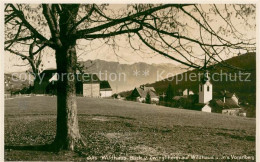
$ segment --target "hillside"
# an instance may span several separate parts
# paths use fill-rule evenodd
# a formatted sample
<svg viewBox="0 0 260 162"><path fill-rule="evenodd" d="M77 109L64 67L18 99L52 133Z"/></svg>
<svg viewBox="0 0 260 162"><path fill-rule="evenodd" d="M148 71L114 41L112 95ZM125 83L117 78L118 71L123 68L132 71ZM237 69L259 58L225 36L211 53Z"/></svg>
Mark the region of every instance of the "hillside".
<svg viewBox="0 0 260 162"><path fill-rule="evenodd" d="M161 80L167 78L167 73L171 73L174 74L169 76L172 76L181 73L185 70L182 68L173 64L166 63L164 64L148 64L141 62L136 63L132 64L121 64L117 62L111 62L100 60L95 60L91 61L89 60L85 62L81 62L82 65L84 65L84 71L87 73L97 73L100 79L103 80L108 80L113 90L113 93L122 92L120 91L130 90L137 86L141 85L142 84L152 83L158 80ZM157 79L157 73L163 73L162 77Z"/></svg>
<svg viewBox="0 0 260 162"><path fill-rule="evenodd" d="M86 147L82 148L82 154L73 154L66 152L57 153L48 151L32 150L33 146L42 146L53 141L55 137L56 125L56 119L57 97L36 96L32 97L17 98L5 101L5 160L12 161L86 161L87 157L96 156L98 161L105 161L99 158L103 156L122 156L128 158L131 156L163 157L187 156L192 155L215 157L229 157L232 155L246 155L251 157L255 157L255 137L256 121L254 119L188 110L171 108L160 106L144 104L134 102L109 99L91 98L77 97L80 132L86 143ZM170 159L164 161L174 161ZM136 161L132 160L127 159L127 161Z"/></svg>
<svg viewBox="0 0 260 162"><path fill-rule="evenodd" d="M225 61L229 64L243 69L251 69L248 71L242 71L246 73L251 73L248 79L249 81L239 81L237 77L237 81L233 81L236 74L238 78L239 71L224 67L219 64L215 65L214 69L209 70L210 75L215 73L224 74L222 75L214 75L215 79L220 81L215 81L211 80L213 87L213 98L219 97L219 92L223 90L228 90L228 91L236 93L239 98L240 102L243 101L250 103L251 105L255 105L256 101L256 53L249 53L243 55L237 56ZM156 89L157 93L161 94L166 91L169 84L173 86L176 94L179 89L183 90L188 88L197 93L198 89L199 81L191 81L188 77L180 82L181 77L185 78L185 76L190 76L191 73L195 73L198 77L198 73L202 73L202 71L195 70L191 70L170 78L157 82L151 84L147 84L147 86L152 86ZM230 76L226 77L225 73L232 75L231 79L225 80ZM127 95L131 92L127 91L121 94ZM243 75L242 79L246 79L247 75ZM222 76L222 82L221 80L221 76ZM177 83L176 81L177 78Z"/></svg>
<svg viewBox="0 0 260 162"><path fill-rule="evenodd" d="M18 75L22 73L11 74L13 73L7 73L9 74L4 74L4 78L5 86L4 84L5 94L10 94L8 93L19 91L26 87L29 87L30 85L30 81L29 81L27 76L23 75Z"/></svg>

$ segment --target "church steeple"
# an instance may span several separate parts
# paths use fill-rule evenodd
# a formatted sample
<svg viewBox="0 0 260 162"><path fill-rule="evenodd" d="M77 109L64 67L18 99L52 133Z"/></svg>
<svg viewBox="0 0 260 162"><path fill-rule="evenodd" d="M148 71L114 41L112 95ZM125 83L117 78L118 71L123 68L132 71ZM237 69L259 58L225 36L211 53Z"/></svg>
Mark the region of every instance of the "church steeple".
<svg viewBox="0 0 260 162"><path fill-rule="evenodd" d="M210 79L209 75L206 64L207 66L206 54L205 56L204 67L203 65L202 69L204 73L201 79L201 81L199 85L199 103L207 104L208 102L212 100L212 96L213 88L212 84L210 83Z"/></svg>

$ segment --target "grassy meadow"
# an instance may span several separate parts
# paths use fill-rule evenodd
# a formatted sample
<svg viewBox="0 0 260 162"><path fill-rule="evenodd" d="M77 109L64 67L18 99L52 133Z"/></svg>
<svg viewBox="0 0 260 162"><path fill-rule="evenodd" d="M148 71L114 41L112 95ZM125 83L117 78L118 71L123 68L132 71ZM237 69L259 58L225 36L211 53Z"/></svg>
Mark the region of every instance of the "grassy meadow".
<svg viewBox="0 0 260 162"><path fill-rule="evenodd" d="M242 156L255 156L255 141L256 123L255 119L232 116L188 110L178 109L132 102L109 99L87 98L78 98L78 114L80 131L87 145L79 151L74 153L65 151L57 152L52 152L44 150L34 150L29 146L39 146L50 143L54 140L56 128L56 97L39 96L19 98L5 100L5 160L70 160L82 161L89 160L108 160L101 157L120 157L124 158L137 157L144 158L138 160L143 160L148 157L161 158L168 160L172 157L191 157L196 155L198 157L232 158Z"/></svg>

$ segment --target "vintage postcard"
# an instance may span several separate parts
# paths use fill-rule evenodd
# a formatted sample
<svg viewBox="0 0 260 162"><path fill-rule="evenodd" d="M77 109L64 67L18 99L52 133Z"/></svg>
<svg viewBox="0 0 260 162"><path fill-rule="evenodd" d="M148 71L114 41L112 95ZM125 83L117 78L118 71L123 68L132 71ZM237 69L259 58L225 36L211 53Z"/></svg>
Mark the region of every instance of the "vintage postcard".
<svg viewBox="0 0 260 162"><path fill-rule="evenodd" d="M2 136L3 152L0 156L5 161L191 161L238 161L257 161L256 124L257 92L257 79L259 82L257 71L257 33L259 29L256 16L259 11L256 1L240 2L217 1L203 2L196 1L182 2L156 2L150 3L145 1L130 3L73 1L69 3L65 1L49 2L4 1L1 10L3 17L1 22L3 43L2 69L1 73L2 117L3 132Z"/></svg>

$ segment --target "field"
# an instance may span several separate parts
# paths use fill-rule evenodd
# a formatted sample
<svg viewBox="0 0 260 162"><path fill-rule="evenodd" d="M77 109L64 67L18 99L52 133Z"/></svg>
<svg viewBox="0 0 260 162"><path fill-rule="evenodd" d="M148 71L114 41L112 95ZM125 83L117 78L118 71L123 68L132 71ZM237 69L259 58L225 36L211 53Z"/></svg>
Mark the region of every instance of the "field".
<svg viewBox="0 0 260 162"><path fill-rule="evenodd" d="M256 124L255 119L200 112L188 110L169 108L158 106L110 99L78 98L79 125L81 133L86 143L86 147L78 152L74 153L63 151L57 153L39 149L35 151L36 146L47 144L52 142L55 136L56 116L56 97L28 97L5 100L5 160L78 160L110 160L116 157L120 158L139 158L142 160L147 160L144 158L155 158L151 160L157 160L162 157L169 161L172 158L185 157L194 158L193 155L202 158L239 158L240 155L244 158L255 156L255 138Z"/></svg>

